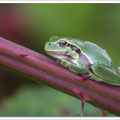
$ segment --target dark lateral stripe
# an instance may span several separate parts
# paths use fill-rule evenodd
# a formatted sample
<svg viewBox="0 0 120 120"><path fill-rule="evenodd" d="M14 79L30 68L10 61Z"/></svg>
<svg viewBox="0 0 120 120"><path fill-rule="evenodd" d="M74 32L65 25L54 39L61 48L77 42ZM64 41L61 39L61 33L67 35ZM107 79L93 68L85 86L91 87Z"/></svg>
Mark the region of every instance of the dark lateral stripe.
<svg viewBox="0 0 120 120"><path fill-rule="evenodd" d="M91 66L91 64L89 60L85 55L81 53L81 50L77 47L73 45L69 44L66 46L69 46L72 50L77 52L79 55L79 59L84 63L90 68Z"/></svg>
<svg viewBox="0 0 120 120"><path fill-rule="evenodd" d="M66 45L69 46L72 50L77 52L79 55L81 52L81 50L75 46L70 44Z"/></svg>

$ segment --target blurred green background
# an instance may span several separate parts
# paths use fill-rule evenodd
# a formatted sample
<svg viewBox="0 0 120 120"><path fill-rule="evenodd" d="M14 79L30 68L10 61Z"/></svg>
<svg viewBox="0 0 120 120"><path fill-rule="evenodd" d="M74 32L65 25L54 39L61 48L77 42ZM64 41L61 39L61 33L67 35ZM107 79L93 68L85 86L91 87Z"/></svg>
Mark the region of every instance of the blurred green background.
<svg viewBox="0 0 120 120"><path fill-rule="evenodd" d="M107 50L113 61L116 68L119 66L120 56L119 58L120 32L120 4L83 4L79 3L75 4L44 4L38 3L40 4L0 4L0 36L22 45L39 52L43 54L48 55L44 51L44 45L45 41L49 40L50 37L55 35L65 37L70 37L90 41L95 43ZM81 106L81 102L77 99L65 94L48 87L44 85L35 83L13 73L8 71L1 68L0 71L0 116L72 116L76 117L80 116ZM84 111L84 116L102 116L102 115L99 109L91 105L86 103ZM110 116L116 116L114 115L107 115Z"/></svg>

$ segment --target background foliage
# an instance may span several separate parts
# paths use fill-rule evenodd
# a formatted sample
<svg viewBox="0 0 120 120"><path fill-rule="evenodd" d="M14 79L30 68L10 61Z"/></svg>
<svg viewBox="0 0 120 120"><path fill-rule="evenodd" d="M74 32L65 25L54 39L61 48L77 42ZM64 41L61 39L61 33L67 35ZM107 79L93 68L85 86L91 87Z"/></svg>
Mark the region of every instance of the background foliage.
<svg viewBox="0 0 120 120"><path fill-rule="evenodd" d="M120 32L119 34L120 28L120 4L0 4L0 17L1 15L0 24L0 36L1 36L15 42L25 46L29 48L44 54L47 55L44 51L44 45L45 41L49 40L50 37L55 35L65 37L69 37L76 38L93 42L97 44L108 51L109 54L114 62L115 67L119 66L119 62L120 58L119 59ZM47 87L44 85L39 85L24 78L13 73L7 71L3 69L0 69L0 93L1 103L0 116L80 116L81 106L79 100L67 95L60 92ZM99 109L87 104L85 106L84 116L101 116Z"/></svg>

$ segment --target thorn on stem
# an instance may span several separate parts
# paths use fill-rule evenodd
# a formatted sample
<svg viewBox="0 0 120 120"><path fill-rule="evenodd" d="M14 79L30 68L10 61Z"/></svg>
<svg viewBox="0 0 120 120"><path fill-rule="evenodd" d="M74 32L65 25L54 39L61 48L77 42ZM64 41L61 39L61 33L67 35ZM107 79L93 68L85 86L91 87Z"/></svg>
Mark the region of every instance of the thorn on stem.
<svg viewBox="0 0 120 120"><path fill-rule="evenodd" d="M81 114L81 118L83 116L83 112L85 103L85 101L82 95L80 99L81 99L81 107L82 105Z"/></svg>
<svg viewBox="0 0 120 120"><path fill-rule="evenodd" d="M25 57L29 55L27 54L19 54L19 56L24 58Z"/></svg>
<svg viewBox="0 0 120 120"><path fill-rule="evenodd" d="M81 118L83 115L84 106L86 101L84 98L83 94L79 91L76 89L73 90L73 91L81 100Z"/></svg>

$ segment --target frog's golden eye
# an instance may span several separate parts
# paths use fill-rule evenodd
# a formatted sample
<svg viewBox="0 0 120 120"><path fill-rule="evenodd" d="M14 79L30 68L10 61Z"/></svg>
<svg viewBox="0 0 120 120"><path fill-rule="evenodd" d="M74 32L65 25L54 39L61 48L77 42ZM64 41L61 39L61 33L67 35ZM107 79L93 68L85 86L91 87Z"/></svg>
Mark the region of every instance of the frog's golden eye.
<svg viewBox="0 0 120 120"><path fill-rule="evenodd" d="M59 44L60 47L64 47L67 46L67 42L64 40L60 40L58 44Z"/></svg>

